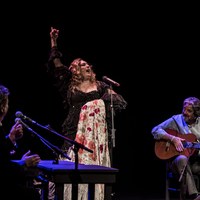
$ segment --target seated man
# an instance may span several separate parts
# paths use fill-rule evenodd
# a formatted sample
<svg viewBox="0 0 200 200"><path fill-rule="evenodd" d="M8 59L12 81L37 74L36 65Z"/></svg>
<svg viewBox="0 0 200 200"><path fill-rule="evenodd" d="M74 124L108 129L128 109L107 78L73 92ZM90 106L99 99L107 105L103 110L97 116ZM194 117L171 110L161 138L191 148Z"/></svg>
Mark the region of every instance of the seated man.
<svg viewBox="0 0 200 200"><path fill-rule="evenodd" d="M190 197L195 200L200 200L200 196L198 195L198 191L192 174L192 170L195 165L196 173L200 171L200 158L198 153L193 153L192 149L185 150L183 143L186 139L187 134L193 134L196 139L200 140L200 100L195 97L187 97L183 102L183 106L182 113L173 116L156 126L152 130L152 134L155 140L159 141L166 141L167 144L166 147L170 153L170 149L174 148L174 152L178 153L168 159L169 163L169 166L180 178L182 185L182 189L181 194L185 195L187 192ZM175 132L178 134L171 134ZM186 187L186 191L183 191L185 189Z"/></svg>
<svg viewBox="0 0 200 200"><path fill-rule="evenodd" d="M24 154L19 162L12 161L13 156L17 150L17 140L23 136L23 130L22 126L18 120L12 127L8 135L6 135L2 125L2 122L8 111L9 94L9 90L4 86L0 84L0 177L3 182L0 188L0 192L3 197L8 200L18 199L23 200L40 200L40 195L37 190L33 187L28 187L26 183L26 177L27 171L29 167L36 166L40 162L40 158L38 154L31 155L30 151Z"/></svg>

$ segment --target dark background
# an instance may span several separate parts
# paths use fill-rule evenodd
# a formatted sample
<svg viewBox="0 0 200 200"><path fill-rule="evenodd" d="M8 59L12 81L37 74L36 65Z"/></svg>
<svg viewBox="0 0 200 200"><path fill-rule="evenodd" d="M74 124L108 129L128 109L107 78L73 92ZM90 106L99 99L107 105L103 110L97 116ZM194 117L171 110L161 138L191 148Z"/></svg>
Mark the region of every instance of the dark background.
<svg viewBox="0 0 200 200"><path fill-rule="evenodd" d="M198 15L193 8L187 5L175 5L147 4L139 5L135 3L130 4L101 4L83 3L77 2L69 5L55 2L45 6L39 4L20 5L19 3L6 6L2 8L6 14L1 14L1 59L0 82L9 88L11 93L9 112L3 123L9 129L15 119L15 112L20 111L43 125L49 125L59 132L64 114L61 101L57 92L48 79L45 69L45 63L47 62L50 48L50 39L49 34L51 25L61 31L58 41L59 48L63 52L65 61L67 65L76 57L81 57L93 64L98 79L105 75L120 83L121 87L115 87L114 90L122 95L128 102L127 109L115 117L116 139L116 145L113 151L113 167L119 168L119 173L115 190L120 199L131 198L139 199L151 195L164 197L165 171L164 162L155 157L154 150L154 142L151 132L152 127L174 114L180 113L182 108L182 101L189 96L195 96L200 98L199 83L199 28ZM22 141L26 141L27 149L30 145L33 151L39 151L44 159L51 157L51 152L27 131ZM36 131L46 137L54 143L60 144L59 139L51 134L35 127Z"/></svg>

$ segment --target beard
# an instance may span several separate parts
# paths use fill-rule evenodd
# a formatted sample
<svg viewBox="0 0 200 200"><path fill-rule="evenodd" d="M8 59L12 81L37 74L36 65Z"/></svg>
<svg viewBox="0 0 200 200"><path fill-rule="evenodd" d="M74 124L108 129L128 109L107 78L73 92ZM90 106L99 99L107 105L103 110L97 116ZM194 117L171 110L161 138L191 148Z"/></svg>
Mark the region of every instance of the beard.
<svg viewBox="0 0 200 200"><path fill-rule="evenodd" d="M194 123L196 120L196 118L194 117L190 117L185 115L183 116L186 123L190 125Z"/></svg>

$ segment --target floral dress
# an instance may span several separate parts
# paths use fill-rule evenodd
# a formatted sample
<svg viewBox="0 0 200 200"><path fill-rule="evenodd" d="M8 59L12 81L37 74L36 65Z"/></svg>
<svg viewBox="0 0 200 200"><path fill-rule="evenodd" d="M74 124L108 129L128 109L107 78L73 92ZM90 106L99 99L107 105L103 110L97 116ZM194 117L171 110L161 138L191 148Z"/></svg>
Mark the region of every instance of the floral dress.
<svg viewBox="0 0 200 200"><path fill-rule="evenodd" d="M62 125L62 131L63 135L82 144L93 151L93 153L87 151L83 149L79 149L78 154L78 162L82 164L89 164L100 165L110 167L111 165L110 157L111 139L111 98L108 93L109 85L101 81L97 81L97 90L86 93L75 89L73 92L68 88L71 77L71 73L66 65L61 66L56 69L53 63L53 59L62 57L62 54L58 51L57 46L51 49L48 65L48 72L53 79L53 83L61 95L63 100L63 104L66 116ZM117 94L112 94L114 113L118 112L126 108L127 103L121 95ZM88 200L87 184L79 184L78 199L81 200ZM104 186L101 184L96 184L95 189L95 200L104 200ZM75 160L74 152L72 150L73 146L69 144L66 140L61 148L72 158L73 163ZM65 184L64 200L71 200L71 184ZM63 160L67 158L60 157Z"/></svg>
<svg viewBox="0 0 200 200"><path fill-rule="evenodd" d="M94 152L92 153L84 149L79 148L78 155L78 159L79 163L84 164L89 164L100 165L110 167L110 160L108 144L108 133L106 121L106 115L104 101L100 99L94 100L87 103L81 108L80 117L78 125L78 129L76 135L75 141L79 142ZM88 186L85 184L79 184L78 191L78 200L88 200ZM104 200L104 184L95 184L95 200ZM65 200L71 200L71 185L65 183L65 190L64 194ZM73 163L75 160L75 155L72 149L69 153L69 155L72 159Z"/></svg>

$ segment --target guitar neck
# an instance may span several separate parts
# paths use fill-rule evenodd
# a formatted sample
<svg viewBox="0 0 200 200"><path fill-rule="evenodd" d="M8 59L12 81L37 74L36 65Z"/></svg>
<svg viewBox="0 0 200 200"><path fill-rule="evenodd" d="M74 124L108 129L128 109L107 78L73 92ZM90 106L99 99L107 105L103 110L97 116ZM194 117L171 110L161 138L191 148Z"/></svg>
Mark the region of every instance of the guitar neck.
<svg viewBox="0 0 200 200"><path fill-rule="evenodd" d="M200 149L200 143L196 142L184 142L183 144L184 148L189 148Z"/></svg>

